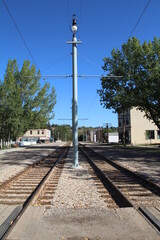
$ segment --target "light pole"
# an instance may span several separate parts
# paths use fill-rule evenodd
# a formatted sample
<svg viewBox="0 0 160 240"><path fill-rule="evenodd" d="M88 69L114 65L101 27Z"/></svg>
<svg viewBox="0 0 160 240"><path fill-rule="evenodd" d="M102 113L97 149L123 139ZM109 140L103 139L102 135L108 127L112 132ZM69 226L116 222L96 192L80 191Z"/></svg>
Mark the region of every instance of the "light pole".
<svg viewBox="0 0 160 240"><path fill-rule="evenodd" d="M73 147L73 162L74 160L73 167L75 167L75 168L79 166L78 159L78 113L77 94L77 44L82 42L78 41L77 42L76 33L78 29L77 22L77 18L75 14L73 15L72 16L72 23L71 30L73 34L73 36L72 41L67 42L67 43L72 44L72 86L73 90L72 105L72 129Z"/></svg>
<svg viewBox="0 0 160 240"><path fill-rule="evenodd" d="M58 133L58 143L59 141L59 131Z"/></svg>

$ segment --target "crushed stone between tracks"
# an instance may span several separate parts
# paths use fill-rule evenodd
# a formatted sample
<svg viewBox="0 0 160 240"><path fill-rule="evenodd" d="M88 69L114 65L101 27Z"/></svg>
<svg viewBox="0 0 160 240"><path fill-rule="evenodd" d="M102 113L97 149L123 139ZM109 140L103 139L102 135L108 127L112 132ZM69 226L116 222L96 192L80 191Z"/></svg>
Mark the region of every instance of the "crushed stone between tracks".
<svg viewBox="0 0 160 240"><path fill-rule="evenodd" d="M72 157L73 159L72 151L70 151L62 172L61 176L59 180L58 186L53 198L52 203L52 207L55 208L72 208L76 209L81 208L87 208L98 207L105 208L108 206L107 205L101 197L101 195L98 191L97 189L94 181L88 170L83 158L79 156L79 160L80 168L75 169L74 167L73 169L73 162Z"/></svg>

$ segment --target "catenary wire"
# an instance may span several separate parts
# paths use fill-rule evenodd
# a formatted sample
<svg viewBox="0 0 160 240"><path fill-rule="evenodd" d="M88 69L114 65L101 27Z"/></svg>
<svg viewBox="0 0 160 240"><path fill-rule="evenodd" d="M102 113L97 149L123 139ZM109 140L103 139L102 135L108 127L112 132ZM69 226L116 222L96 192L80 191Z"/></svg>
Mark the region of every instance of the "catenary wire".
<svg viewBox="0 0 160 240"><path fill-rule="evenodd" d="M80 39L81 27L81 22L82 14L83 0L81 0L80 3L80 11L79 18L79 22L78 26L79 24L78 28L79 26L79 32L78 30L79 36Z"/></svg>
<svg viewBox="0 0 160 240"><path fill-rule="evenodd" d="M90 112L91 113L93 109L93 107L98 97L98 94L96 94L96 95L92 101L92 103L90 105L86 114L86 116L89 116Z"/></svg>
<svg viewBox="0 0 160 240"><path fill-rule="evenodd" d="M2 0L3 3L10 17L14 24L14 25L16 28L24 44L30 55L38 70L40 70L40 67L39 69L38 65L35 60L32 53L31 52L22 34L17 24L16 23L16 22L11 13L5 1L6 0Z"/></svg>
<svg viewBox="0 0 160 240"><path fill-rule="evenodd" d="M66 55L58 59L58 60L44 68L45 69L42 69L43 72L50 68L51 67L52 67L58 63L62 61L70 55L70 53L67 53Z"/></svg>
<svg viewBox="0 0 160 240"><path fill-rule="evenodd" d="M147 8L149 5L151 1L152 0L149 0L147 3L147 4L141 14L139 18L131 32L128 38L129 39L132 35L138 25L144 14L147 9Z"/></svg>
<svg viewBox="0 0 160 240"><path fill-rule="evenodd" d="M81 0L80 7L80 18L79 23L81 26L81 22L82 12L83 0Z"/></svg>
<svg viewBox="0 0 160 240"><path fill-rule="evenodd" d="M68 18L68 24L70 24L70 18L69 13L70 15L69 6L69 0L67 0L67 6Z"/></svg>
<svg viewBox="0 0 160 240"><path fill-rule="evenodd" d="M89 63L93 65L94 66L98 67L99 69L99 65L98 65L91 60L87 58L78 52L77 53L77 54Z"/></svg>

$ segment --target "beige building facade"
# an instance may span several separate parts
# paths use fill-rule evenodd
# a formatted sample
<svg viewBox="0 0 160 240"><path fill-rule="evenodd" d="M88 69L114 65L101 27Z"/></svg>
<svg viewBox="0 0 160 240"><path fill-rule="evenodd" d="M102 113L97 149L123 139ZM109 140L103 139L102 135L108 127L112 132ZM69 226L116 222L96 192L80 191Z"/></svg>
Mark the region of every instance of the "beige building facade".
<svg viewBox="0 0 160 240"><path fill-rule="evenodd" d="M144 144L160 144L160 131L157 127L153 122L148 120L144 115L144 112L142 112L136 109L137 108L133 108L129 110L124 112L123 114L119 114L118 117L118 129L120 142L124 142L124 137L126 145L128 143L133 145Z"/></svg>
<svg viewBox="0 0 160 240"><path fill-rule="evenodd" d="M47 129L30 129L23 135L22 140L29 139L33 139L38 140L38 139L42 141L49 141L49 140L51 136L51 131Z"/></svg>

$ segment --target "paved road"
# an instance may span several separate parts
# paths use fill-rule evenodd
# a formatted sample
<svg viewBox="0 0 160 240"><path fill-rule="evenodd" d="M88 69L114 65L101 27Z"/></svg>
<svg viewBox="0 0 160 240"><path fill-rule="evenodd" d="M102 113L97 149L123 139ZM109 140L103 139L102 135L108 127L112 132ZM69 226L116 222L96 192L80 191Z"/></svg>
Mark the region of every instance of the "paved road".
<svg viewBox="0 0 160 240"><path fill-rule="evenodd" d="M25 167L30 165L34 162L43 158L43 157L48 155L56 149L58 145L59 146L63 144L64 143L50 143L48 144L39 144L27 147L24 147L6 150L3 151L2 149L0 152L0 182L3 182L9 178L25 168Z"/></svg>

